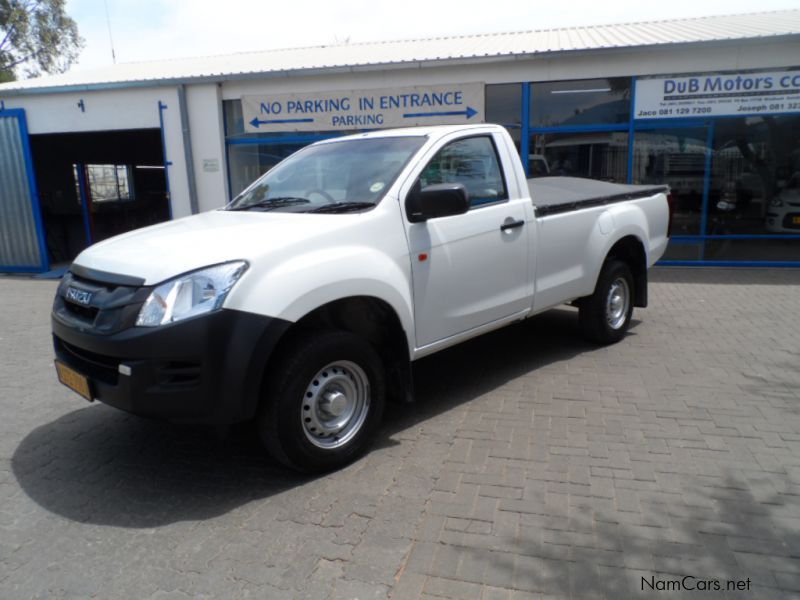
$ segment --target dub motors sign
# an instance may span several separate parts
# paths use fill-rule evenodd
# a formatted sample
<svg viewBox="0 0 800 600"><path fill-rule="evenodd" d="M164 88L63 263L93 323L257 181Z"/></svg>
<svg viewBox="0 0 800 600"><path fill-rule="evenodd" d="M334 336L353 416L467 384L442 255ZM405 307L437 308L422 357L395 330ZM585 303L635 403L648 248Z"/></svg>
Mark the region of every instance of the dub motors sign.
<svg viewBox="0 0 800 600"><path fill-rule="evenodd" d="M636 119L656 119L716 116L749 115L764 113L773 114L800 112L800 70L794 71L778 71L757 73L709 74L641 79L636 79L634 111Z"/></svg>

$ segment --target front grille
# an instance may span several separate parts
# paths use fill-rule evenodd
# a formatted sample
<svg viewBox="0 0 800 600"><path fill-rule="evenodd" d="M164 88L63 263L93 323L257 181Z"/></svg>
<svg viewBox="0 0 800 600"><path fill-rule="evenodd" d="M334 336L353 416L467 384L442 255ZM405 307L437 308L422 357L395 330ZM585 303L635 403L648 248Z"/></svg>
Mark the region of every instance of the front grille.
<svg viewBox="0 0 800 600"><path fill-rule="evenodd" d="M101 355L84 350L55 337L55 354L67 364L83 374L110 385L117 385L119 375L118 370L120 359Z"/></svg>
<svg viewBox="0 0 800 600"><path fill-rule="evenodd" d="M66 299L65 298L64 303L65 308L72 314L91 323L93 323L99 311L99 309L95 307L79 305Z"/></svg>
<svg viewBox="0 0 800 600"><path fill-rule="evenodd" d="M76 276L68 271L59 287L53 307L54 316L67 325L88 332L104 335L112 334L135 326L137 315L149 292L149 288L110 284ZM71 287L89 295L86 304L81 304L67 296Z"/></svg>

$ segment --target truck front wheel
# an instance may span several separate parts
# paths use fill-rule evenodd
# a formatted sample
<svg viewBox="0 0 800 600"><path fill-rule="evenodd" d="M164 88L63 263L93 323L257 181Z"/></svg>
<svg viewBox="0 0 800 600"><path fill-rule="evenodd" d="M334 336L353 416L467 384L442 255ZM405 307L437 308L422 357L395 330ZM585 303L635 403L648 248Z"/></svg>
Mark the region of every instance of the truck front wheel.
<svg viewBox="0 0 800 600"><path fill-rule="evenodd" d="M609 259L604 265L600 272L594 293L590 296L583 298L579 304L579 321L582 332L588 340L601 344L609 344L619 341L625 334L629 326L633 310L634 280L630 269L626 263L615 259Z"/></svg>
<svg viewBox="0 0 800 600"><path fill-rule="evenodd" d="M316 331L301 335L290 343L276 364L270 369L257 421L260 437L267 450L278 460L289 467L306 472L320 472L332 470L350 463L368 448L377 431L384 407L385 387L381 360L368 342L351 333L338 331Z"/></svg>

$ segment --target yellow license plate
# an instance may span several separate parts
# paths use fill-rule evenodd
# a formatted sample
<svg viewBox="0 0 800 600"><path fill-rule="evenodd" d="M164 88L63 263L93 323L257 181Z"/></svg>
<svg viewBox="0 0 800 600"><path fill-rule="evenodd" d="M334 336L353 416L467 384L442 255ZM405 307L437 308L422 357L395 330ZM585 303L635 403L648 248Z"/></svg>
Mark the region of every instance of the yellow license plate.
<svg viewBox="0 0 800 600"><path fill-rule="evenodd" d="M93 399L91 394L89 381L87 377L81 374L57 360L55 360L55 365L59 381L66 386L79 394L91 402Z"/></svg>
<svg viewBox="0 0 800 600"><path fill-rule="evenodd" d="M792 223L795 224L800 225L800 216L793 216L792 219Z"/></svg>

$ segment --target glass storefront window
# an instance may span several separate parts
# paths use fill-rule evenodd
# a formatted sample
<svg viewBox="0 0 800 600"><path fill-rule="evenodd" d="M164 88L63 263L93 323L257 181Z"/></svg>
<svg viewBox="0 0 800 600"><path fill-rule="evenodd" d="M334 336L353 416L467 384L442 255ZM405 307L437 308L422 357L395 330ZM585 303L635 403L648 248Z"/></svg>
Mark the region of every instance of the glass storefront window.
<svg viewBox="0 0 800 600"><path fill-rule="evenodd" d="M579 125L618 124L627 123L630 118L630 99L631 79L626 77L617 78L531 83L530 127L574 126Z"/></svg>
<svg viewBox="0 0 800 600"><path fill-rule="evenodd" d="M229 172L231 191L231 199L235 197L255 180L285 158L306 145L304 144L246 144L242 145L228 145Z"/></svg>
<svg viewBox="0 0 800 600"><path fill-rule="evenodd" d="M707 129L702 127L651 130L636 130L634 140L634 155L632 181L637 184L666 184L670 186L673 199L673 235L700 235L706 156L706 141Z"/></svg>
<svg viewBox="0 0 800 600"><path fill-rule="evenodd" d="M800 240L794 239L714 239L706 241L704 259L712 261L775 261L779 262L794 261L800 261Z"/></svg>
<svg viewBox="0 0 800 600"><path fill-rule="evenodd" d="M717 120L715 125L714 148L709 196L709 234L753 234L800 233L800 116L758 116Z"/></svg>
<svg viewBox="0 0 800 600"><path fill-rule="evenodd" d="M577 133L536 134L531 137L528 160L529 173L531 177L550 175L584 177L623 183L627 180L628 133L624 132L587 132Z"/></svg>
<svg viewBox="0 0 800 600"><path fill-rule="evenodd" d="M499 124L507 128L519 151L521 136L522 94L522 84L502 84L498 85L485 85L485 113L487 122Z"/></svg>
<svg viewBox="0 0 800 600"><path fill-rule="evenodd" d="M223 100L223 113L226 137L237 137L244 134L244 126L241 100Z"/></svg>

